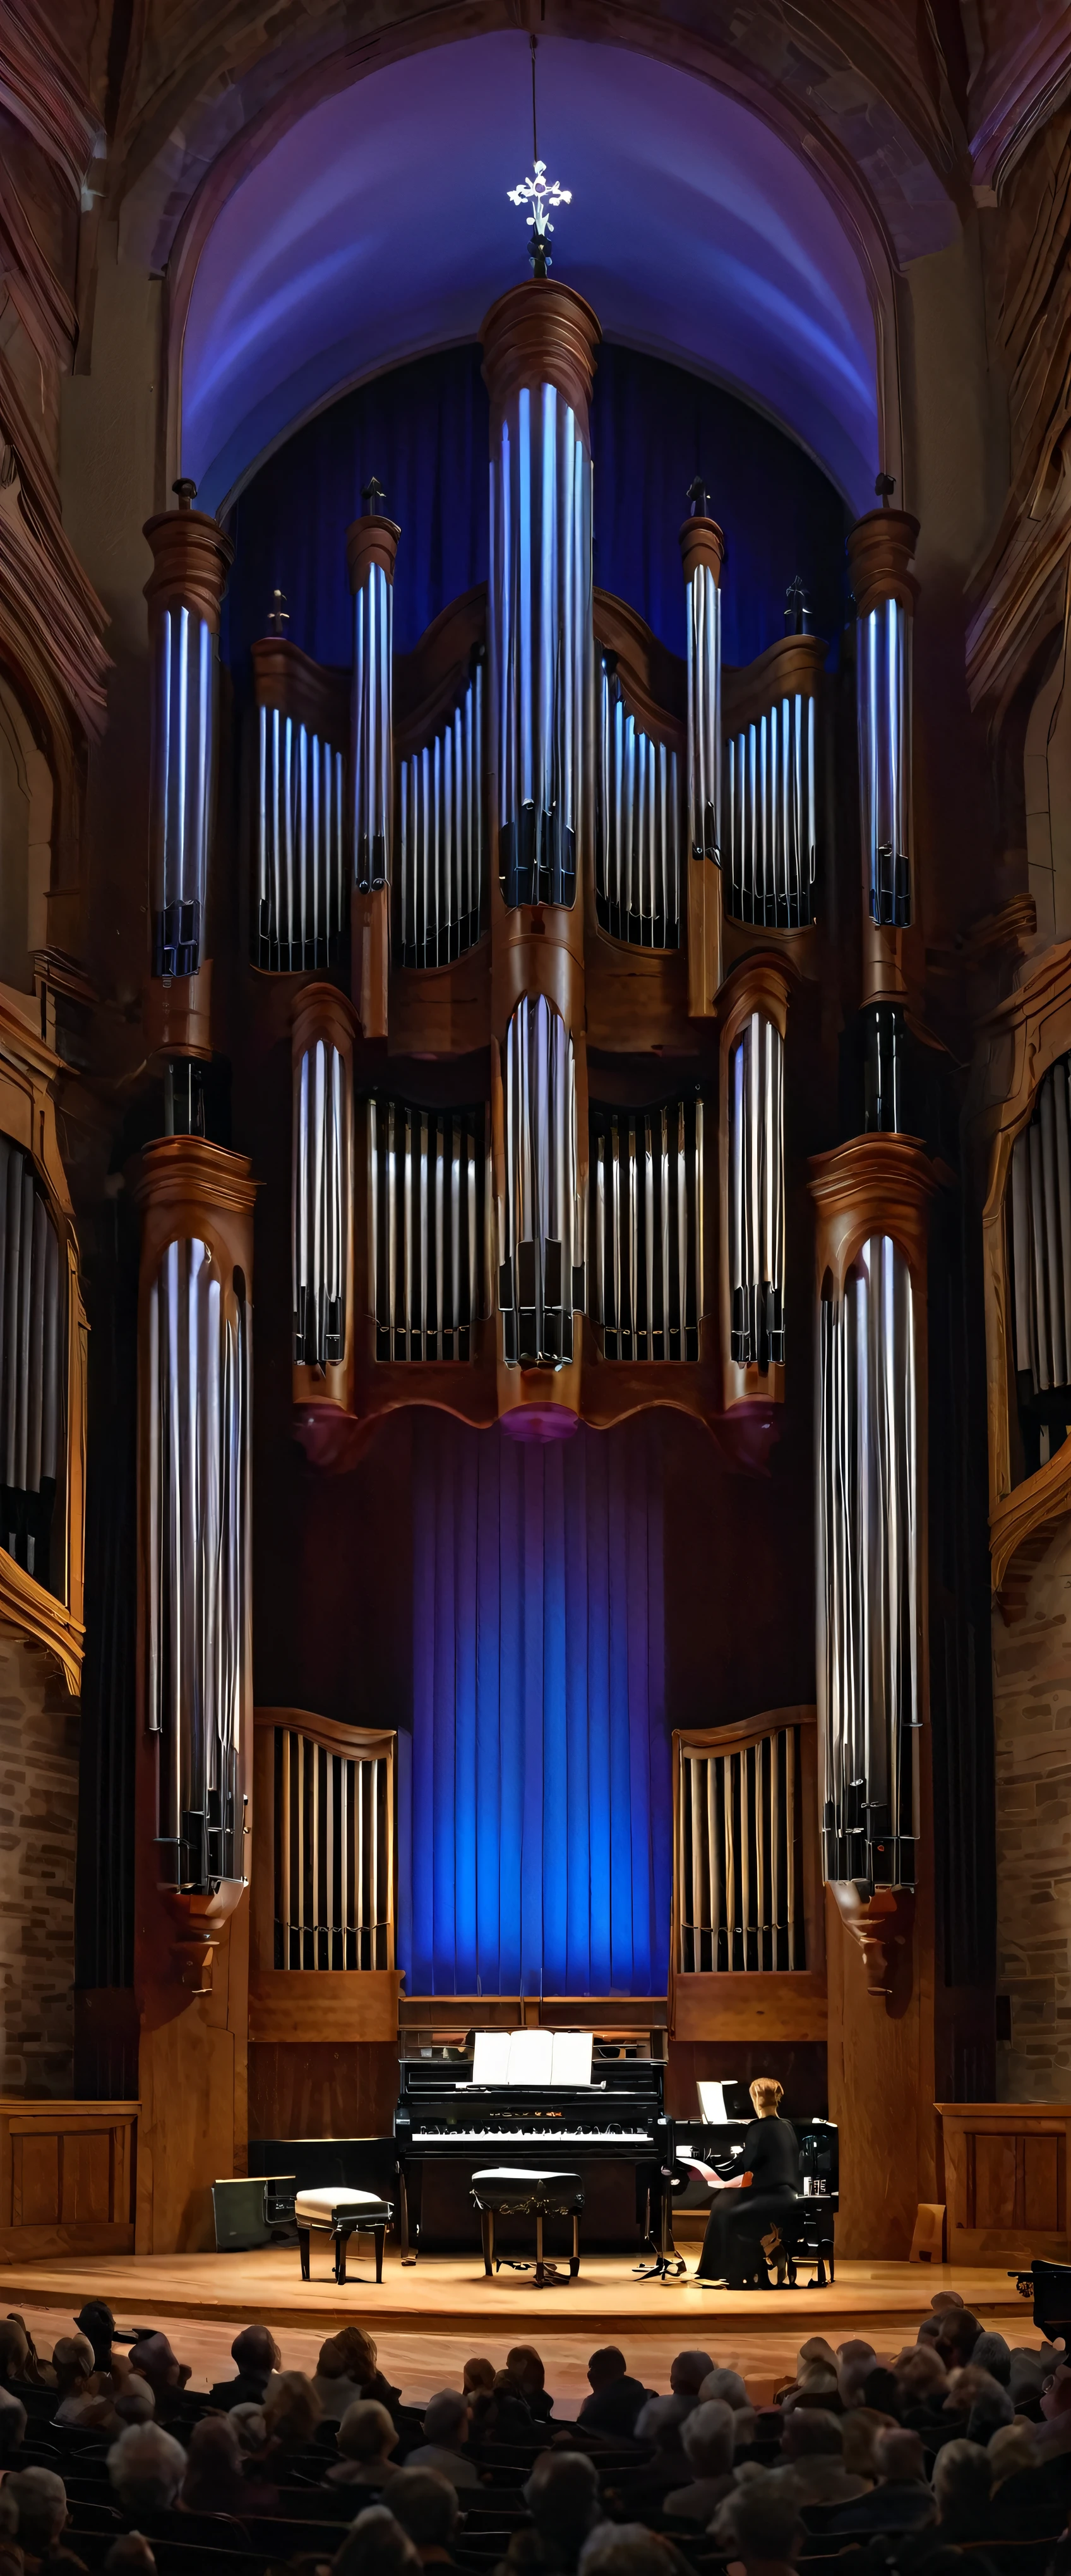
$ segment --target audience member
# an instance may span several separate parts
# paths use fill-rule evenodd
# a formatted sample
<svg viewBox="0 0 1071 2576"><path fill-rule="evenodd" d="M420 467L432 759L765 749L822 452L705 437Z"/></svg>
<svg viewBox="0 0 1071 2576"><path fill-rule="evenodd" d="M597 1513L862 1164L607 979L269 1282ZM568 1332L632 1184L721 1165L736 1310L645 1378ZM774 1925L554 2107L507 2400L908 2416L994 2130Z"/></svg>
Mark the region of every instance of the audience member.
<svg viewBox="0 0 1071 2576"><path fill-rule="evenodd" d="M391 2454L397 2448L398 2434L392 2415L377 2400L357 2399L349 2405L338 2428L337 2443L341 2457L327 2470L328 2483L349 2487L381 2489L390 2473Z"/></svg>
<svg viewBox="0 0 1071 2576"><path fill-rule="evenodd" d="M937 2531L941 2541L955 2545L982 2542L993 2535L990 2508L992 2473L987 2451L971 2440L957 2439L944 2445L933 2467L933 2490L937 2507Z"/></svg>
<svg viewBox="0 0 1071 2576"><path fill-rule="evenodd" d="M363 2398L382 2404L397 2418L402 2392L390 2383L379 2369L377 2347L371 2335L357 2325L346 2325L340 2329L333 2339L342 2355L346 2374L354 2384L355 2392Z"/></svg>
<svg viewBox="0 0 1071 2576"><path fill-rule="evenodd" d="M287 2461L313 2442L322 2412L319 2398L308 2375L299 2371L284 2370L274 2375L265 2398L263 2409L267 2440L267 2463L273 2476L285 2474Z"/></svg>
<svg viewBox="0 0 1071 2576"><path fill-rule="evenodd" d="M462 2383L464 2392L471 2397L479 2393L490 2393L496 2374L495 2365L488 2358L474 2357L464 2364Z"/></svg>
<svg viewBox="0 0 1071 2576"><path fill-rule="evenodd" d="M28 2380L31 2375L27 2366L29 2358L29 2342L21 2320L14 2317L0 2320L0 2384L7 2385Z"/></svg>
<svg viewBox="0 0 1071 2576"><path fill-rule="evenodd" d="M133 2346L131 2354L131 2371L144 2379L153 2391L156 2417L159 2422L166 2422L179 2411L178 2402L181 2392L191 2375L189 2365L180 2364L166 2335L158 2331L139 2335Z"/></svg>
<svg viewBox="0 0 1071 2576"><path fill-rule="evenodd" d="M872 2482L877 2474L874 2455L878 2435L887 2429L895 2429L895 2418L876 2410L862 2406L851 2409L841 2420L843 2464L847 2471Z"/></svg>
<svg viewBox="0 0 1071 2576"><path fill-rule="evenodd" d="M876 2483L870 2490L839 2506L828 2522L829 2532L869 2534L914 2530L934 2521L936 2510L934 2496L926 2475L925 2453L919 2434L896 2425L880 2430L873 2443L873 2461Z"/></svg>
<svg viewBox="0 0 1071 2576"><path fill-rule="evenodd" d="M126 2428L108 2453L108 2473L122 2512L132 2519L148 2518L167 2509L176 2499L186 2470L186 2455L180 2443L161 2426L151 2422Z"/></svg>
<svg viewBox="0 0 1071 2576"><path fill-rule="evenodd" d="M946 2307L939 2313L937 2347L940 2356L949 2372L971 2360L974 2348L982 2331L979 2320L962 2304Z"/></svg>
<svg viewBox="0 0 1071 2576"><path fill-rule="evenodd" d="M680 2425L680 2447L694 2475L688 2484L672 2489L666 2501L673 2515L705 2526L733 2482L734 2420L732 2408L721 2399L703 2399Z"/></svg>
<svg viewBox="0 0 1071 2576"><path fill-rule="evenodd" d="M407 2571L419 2569L421 2562L414 2544L393 2515L381 2504L365 2508L357 2517L331 2562L332 2576L407 2576Z"/></svg>
<svg viewBox="0 0 1071 2576"><path fill-rule="evenodd" d="M241 2517L242 2507L250 2508L250 2489L243 2476L243 2461L239 2440L228 2413L203 2418L191 2428L180 2502L184 2510Z"/></svg>
<svg viewBox="0 0 1071 2576"><path fill-rule="evenodd" d="M622 2525L608 2522L597 2524L586 2540L578 2563L581 2576L670 2576L670 2569L680 2570L680 2576L687 2576L687 2563L672 2545L639 2523Z"/></svg>
<svg viewBox="0 0 1071 2576"><path fill-rule="evenodd" d="M281 2355L274 2337L265 2325L252 2325L244 2328L235 2338L231 2347L232 2357L237 2366L237 2377L216 2383L210 2391L210 2403L214 2408L229 2411L241 2404L262 2405L271 2376L281 2369Z"/></svg>
<svg viewBox="0 0 1071 2576"><path fill-rule="evenodd" d="M776 2472L756 2470L727 2496L717 2510L712 2527L714 2538L731 2560L739 2559L747 2570L761 2569L764 2576L794 2567L803 2544L804 2532L796 2493Z"/></svg>
<svg viewBox="0 0 1071 2576"><path fill-rule="evenodd" d="M701 2350L685 2349L674 2358L670 2370L670 2392L675 2396L686 2396L695 2404L702 2384L714 2367L712 2356Z"/></svg>
<svg viewBox="0 0 1071 2576"><path fill-rule="evenodd" d="M546 2569L572 2576L585 2539L599 2518L599 2490L596 2466L588 2453L564 2450L542 2454L523 2489L539 2545L541 2563Z"/></svg>
<svg viewBox="0 0 1071 2576"><path fill-rule="evenodd" d="M460 2514L456 2486L440 2472L434 2469L403 2467L394 2472L389 2482L388 2508L414 2545L422 2565L453 2566L452 2545L459 2529Z"/></svg>
<svg viewBox="0 0 1071 2576"><path fill-rule="evenodd" d="M113 2351L116 2319L107 2303L98 2299L89 2299L73 2321L78 2331L88 2339L94 2354L94 2370L98 2373L125 2379L129 2370L129 2362L126 2356Z"/></svg>
<svg viewBox="0 0 1071 2576"><path fill-rule="evenodd" d="M588 2363L587 2376L592 2394L581 2402L577 2421L589 2432L626 2438L632 2437L639 2412L652 2394L640 2381L628 2373L624 2354L616 2347L603 2347L593 2352Z"/></svg>
<svg viewBox="0 0 1071 2576"><path fill-rule="evenodd" d="M549 2420L553 2413L553 2400L546 2391L544 2363L534 2347L518 2344L507 2353L506 2369L518 2387L526 2403L531 2419L537 2423Z"/></svg>
<svg viewBox="0 0 1071 2576"><path fill-rule="evenodd" d="M105 2576L157 2576L157 2562L148 2540L139 2532L131 2532L122 2535L112 2543L103 2562Z"/></svg>
<svg viewBox="0 0 1071 2576"><path fill-rule="evenodd" d="M4 2482L4 2493L16 2508L18 2544L28 2565L48 2561L56 2550L68 2520L67 2496L63 2478L43 2466L33 2466L23 2470L9 2473Z"/></svg>
<svg viewBox="0 0 1071 2576"><path fill-rule="evenodd" d="M781 2439L782 2462L775 2473L790 2481L799 2506L846 2502L865 2491L866 2479L845 2469L843 2459L843 2438L840 2420L830 2412L797 2408L786 2414Z"/></svg>
<svg viewBox="0 0 1071 2576"><path fill-rule="evenodd" d="M62 2423L76 2424L81 2420L83 2402L93 2389L95 2368L93 2346L83 2333L59 2338L53 2348L52 2365L60 2401L55 2411L55 2421Z"/></svg>
<svg viewBox="0 0 1071 2576"><path fill-rule="evenodd" d="M431 2397L424 2414L424 2442L409 2452L406 2465L440 2470L458 2488L479 2485L479 2473L473 2462L462 2455L470 2420L469 2400L464 2392L446 2389Z"/></svg>
<svg viewBox="0 0 1071 2576"><path fill-rule="evenodd" d="M0 2459L5 2459L20 2449L23 2442L27 2420L26 2408L13 2391L0 2387Z"/></svg>

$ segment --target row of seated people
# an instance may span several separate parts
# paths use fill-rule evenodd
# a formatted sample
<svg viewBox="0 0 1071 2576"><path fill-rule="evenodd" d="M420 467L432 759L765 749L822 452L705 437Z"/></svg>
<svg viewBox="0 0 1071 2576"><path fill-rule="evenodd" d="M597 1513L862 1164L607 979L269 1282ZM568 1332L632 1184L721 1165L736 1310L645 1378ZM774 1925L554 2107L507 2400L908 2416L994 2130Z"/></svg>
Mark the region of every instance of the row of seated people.
<svg viewBox="0 0 1071 2576"><path fill-rule="evenodd" d="M163 2333L146 2333L123 2345L107 2308L91 2302L45 2361L16 2317L0 2323L0 2576L131 2569L176 2576L408 2576L437 2565L465 2576L727 2576L888 2576L943 2576L971 2556L980 2576L1062 2576L1071 2496L1071 2367L1053 2347L1010 2349L947 2291L920 2324L916 2342L883 2359L861 2338L838 2347L812 2337L772 2406L755 2404L741 2376L699 2350L677 2355L665 2394L647 2388L614 2347L591 2355L588 2394L575 2420L556 2417L537 2352L518 2345L500 2370L483 2358L467 2364L462 2384L413 2407L381 2373L371 2337L354 2325L325 2342L313 2377L287 2369L267 2327L246 2327L233 2342L234 2376L198 2393Z"/></svg>

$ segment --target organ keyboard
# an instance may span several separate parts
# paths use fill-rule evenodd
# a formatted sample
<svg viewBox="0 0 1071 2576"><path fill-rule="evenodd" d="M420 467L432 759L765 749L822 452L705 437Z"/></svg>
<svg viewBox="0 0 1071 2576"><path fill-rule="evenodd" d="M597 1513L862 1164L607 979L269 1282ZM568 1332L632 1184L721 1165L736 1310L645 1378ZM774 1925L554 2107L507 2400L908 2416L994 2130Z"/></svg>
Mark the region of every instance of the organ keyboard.
<svg viewBox="0 0 1071 2576"><path fill-rule="evenodd" d="M491 2161L529 2158L534 2166L555 2162L579 2171L586 2193L585 2243L647 2244L658 2223L671 2132L663 2109L663 2034L656 2032L625 2042L594 2040L591 2085L474 2084L472 2035L463 2047L433 2046L402 2058L395 2132L399 2174L399 2214L403 2261L415 2260L415 2247L478 2244L478 2224L469 2195L472 2173Z"/></svg>

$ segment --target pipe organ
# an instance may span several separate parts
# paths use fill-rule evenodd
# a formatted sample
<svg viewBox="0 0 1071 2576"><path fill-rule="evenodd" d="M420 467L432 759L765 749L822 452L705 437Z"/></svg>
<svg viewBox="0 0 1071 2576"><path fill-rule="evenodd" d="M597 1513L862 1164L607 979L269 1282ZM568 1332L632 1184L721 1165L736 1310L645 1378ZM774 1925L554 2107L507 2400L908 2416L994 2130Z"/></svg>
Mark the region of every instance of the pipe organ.
<svg viewBox="0 0 1071 2576"><path fill-rule="evenodd" d="M150 741L149 881L152 977L168 986L177 979L185 989L206 964L207 907L216 786L219 616L226 576L234 551L212 518L191 508L195 485L176 483L180 507L149 520L145 532L154 553L154 570L146 589L152 681L152 715ZM196 998L190 993L186 1008L196 1011Z"/></svg>
<svg viewBox="0 0 1071 2576"><path fill-rule="evenodd" d="M728 1208L731 1358L738 1365L765 1369L785 1358L784 1287L784 1174L783 1037L775 1021L757 1008L750 1013L732 1047L729 1062L729 1191Z"/></svg>
<svg viewBox="0 0 1071 2576"><path fill-rule="evenodd" d="M524 995L510 1019L505 1046L503 1183L499 1199L499 1300L507 1364L553 1367L573 1358L573 1311L583 1306L583 1260L577 1161L577 1113L574 1045L559 1011L543 996Z"/></svg>
<svg viewBox="0 0 1071 2576"><path fill-rule="evenodd" d="M727 862L726 906L733 918L753 925L796 930L811 922L817 843L817 797L816 696L797 687L792 694L776 697L727 738L725 746L725 851Z"/></svg>
<svg viewBox="0 0 1071 2576"><path fill-rule="evenodd" d="M368 1168L369 1293L375 1320L375 1357L388 1361L469 1360L474 1356L475 1330L484 1311L486 1114L483 1108L436 1111L374 1096L367 1103Z"/></svg>
<svg viewBox="0 0 1071 2576"><path fill-rule="evenodd" d="M57 1589L52 1576L52 1523L63 1470L68 1359L66 1263L47 1197L29 1156L7 1138L0 1136L0 1453L0 1546L45 1588Z"/></svg>
<svg viewBox="0 0 1071 2576"><path fill-rule="evenodd" d="M661 949L678 946L680 938L681 839L682 835L681 793L675 748L646 729L630 706L616 668L616 655L600 654L600 712L598 829L596 847L596 897L598 921L611 935L639 946Z"/></svg>
<svg viewBox="0 0 1071 2576"><path fill-rule="evenodd" d="M262 706L259 711L259 810L256 962L264 969L287 972L334 964L345 928L347 891L344 872L344 764L342 751L278 709Z"/></svg>
<svg viewBox="0 0 1071 2576"><path fill-rule="evenodd" d="M590 1110L591 1320L600 1332L603 1357L615 1360L697 1362L704 1305L703 1266L703 1101L701 1096L634 1113L592 1105Z"/></svg>
<svg viewBox="0 0 1071 2576"><path fill-rule="evenodd" d="M388 1748L366 1754L336 1750L293 1725L273 1727L275 1849L273 1856L274 1967L286 1971L373 1971L393 1967L393 1765Z"/></svg>
<svg viewBox="0 0 1071 2576"><path fill-rule="evenodd" d="M794 1971L807 1967L802 1851L803 1795L799 1725L788 1725L722 1752L712 1736L707 1751L681 1748L678 1805L679 1900L678 1973Z"/></svg>
<svg viewBox="0 0 1071 2576"><path fill-rule="evenodd" d="M484 660L481 648L474 648L471 668L457 702L429 739L399 758L397 788L397 874L394 951L397 965L425 969L451 963L479 939L485 911L485 739Z"/></svg>
<svg viewBox="0 0 1071 2576"><path fill-rule="evenodd" d="M1010 1244L1015 1367L1028 1404L1052 1396L1064 1415L1071 1386L1071 1098L1069 1094L1070 1059L1065 1055L1049 1068L1039 1085L1030 1120L1014 1139L1010 1173Z"/></svg>
<svg viewBox="0 0 1071 2576"><path fill-rule="evenodd" d="M292 1243L293 1248L294 1364L321 1370L344 1361L346 1349L346 1306L351 1180L351 1068L345 1055L329 1036L320 1035L303 1048L298 1059L294 1122Z"/></svg>
<svg viewBox="0 0 1071 2576"><path fill-rule="evenodd" d="M579 416L570 385L540 378L538 337L532 331L530 359L522 323L517 333L522 378L511 386L503 404L491 461L491 543L488 603L494 720L491 773L497 777L500 886L507 908L536 903L571 906L575 897L578 857L590 795L590 721L592 654L591 471L586 419Z"/></svg>

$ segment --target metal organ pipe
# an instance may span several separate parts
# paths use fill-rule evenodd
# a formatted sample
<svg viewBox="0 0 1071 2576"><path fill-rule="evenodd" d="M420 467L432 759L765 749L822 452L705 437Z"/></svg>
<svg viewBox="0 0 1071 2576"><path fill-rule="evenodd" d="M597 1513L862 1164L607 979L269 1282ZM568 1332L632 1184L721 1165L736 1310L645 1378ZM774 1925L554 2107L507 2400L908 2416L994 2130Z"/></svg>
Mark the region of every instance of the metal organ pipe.
<svg viewBox="0 0 1071 2576"><path fill-rule="evenodd" d="M480 935L483 900L485 832L484 799L485 678L483 656L474 656L471 673L457 706L427 743L400 759L398 779L398 843L395 909L395 956L400 966L433 967L450 962L470 947Z"/></svg>
<svg viewBox="0 0 1071 2576"><path fill-rule="evenodd" d="M824 1740L823 1864L827 1880L913 1888L918 1830L915 1737L921 1722L918 1646L920 1598L916 1332L912 1278L905 1254L889 1235L873 1234L861 1247L838 1294L827 1277L820 1305L818 1527L820 1625L819 1694Z"/></svg>
<svg viewBox="0 0 1071 2576"><path fill-rule="evenodd" d="M591 1219L592 1319L601 1332L604 1358L637 1361L697 1361L704 1302L702 1252L703 1100L693 1096L642 1112L591 1105L589 1187Z"/></svg>
<svg viewBox="0 0 1071 2576"><path fill-rule="evenodd" d="M729 1066L729 1181L728 1192L730 1319L730 1355L735 1364L765 1369L785 1358L784 1295L784 1046L780 1030L763 1011L753 1010L731 1050Z"/></svg>
<svg viewBox="0 0 1071 2576"><path fill-rule="evenodd" d="M578 1185L574 1044L560 1012L545 996L521 998L510 1020L503 1055L504 1149L504 1195L499 1208L499 1304L503 1316L505 1360L511 1364L557 1366L573 1357L573 1311L584 1304L582 1224Z"/></svg>
<svg viewBox="0 0 1071 2576"><path fill-rule="evenodd" d="M699 513L686 520L679 532L686 586L688 750L688 830L692 858L720 861L721 765L722 754L720 572L724 554L724 539L716 522Z"/></svg>
<svg viewBox="0 0 1071 2576"><path fill-rule="evenodd" d="M681 1888L679 1973L803 1970L807 1963L803 1904L801 1756L799 1727L786 1727L732 1752L681 1755L679 1842Z"/></svg>
<svg viewBox="0 0 1071 2576"><path fill-rule="evenodd" d="M57 1230L30 1157L8 1138L0 1139L0 1545L44 1587L58 1591L50 1570L51 1528L64 1448L66 1402L67 1328L61 1248Z"/></svg>
<svg viewBox="0 0 1071 2576"><path fill-rule="evenodd" d="M294 1113L292 1218L294 1363L324 1369L345 1359L347 1321L347 1265L350 1231L351 1143L349 1068L338 1047L319 1037L302 1052L296 1070Z"/></svg>
<svg viewBox="0 0 1071 2576"><path fill-rule="evenodd" d="M376 1326L376 1355L378 1360L468 1360L475 1356L475 1327L484 1311L484 1221L487 1149L485 1107L436 1110L372 1096L367 1106L369 1293Z"/></svg>
<svg viewBox="0 0 1071 2576"><path fill-rule="evenodd" d="M638 945L660 949L680 945L681 814L677 756L674 749L645 730L629 707L611 655L600 654L599 689L600 717L596 859L597 916L602 926L613 935Z"/></svg>
<svg viewBox="0 0 1071 2576"><path fill-rule="evenodd" d="M900 929L912 921L911 846L912 778L912 633L917 586L908 569L918 535L918 521L901 511L884 508L867 513L849 532L849 561L857 611L856 677L861 829L865 910L875 932ZM867 1001L902 990L892 958L869 957Z"/></svg>
<svg viewBox="0 0 1071 2576"><path fill-rule="evenodd" d="M488 604L492 680L493 768L498 778L499 875L506 906L544 902L571 907L575 897L578 844L585 826L591 751L592 668L591 469L586 422L554 382L523 383L508 396L492 448L490 566Z"/></svg>
<svg viewBox="0 0 1071 2576"><path fill-rule="evenodd" d="M145 590L149 611L152 705L150 741L150 910L153 977L168 978L195 976L204 961L205 916L214 815L220 607L233 549L213 518L190 507L196 486L184 480L176 485L181 507L148 520L144 532L154 554L154 570Z"/></svg>
<svg viewBox="0 0 1071 2576"><path fill-rule="evenodd" d="M309 726L274 706L259 706L259 787L257 849L258 916L256 962L262 969L292 972L330 965L337 959L347 911L344 865L344 754Z"/></svg>
<svg viewBox="0 0 1071 2576"><path fill-rule="evenodd" d="M1008 1196L1015 1367L1021 1400L1039 1432L1039 1449L1026 1470L1048 1458L1053 1427L1063 1431L1071 1411L1071 1060L1065 1055L1049 1068L1038 1087L1029 1123L1017 1136L1012 1149Z"/></svg>
<svg viewBox="0 0 1071 2576"><path fill-rule="evenodd" d="M393 816L392 663L393 572L400 529L391 520L372 513L354 522L347 533L347 558L354 603L354 665L352 711L353 880L360 892L376 891L390 883Z"/></svg>
<svg viewBox="0 0 1071 2576"><path fill-rule="evenodd" d="M244 1878L244 1757L250 1606L250 1340L244 1279L221 1264L205 1240L187 1237L167 1244L151 1287L148 1302L148 1728L160 1738L158 1852L161 1885L195 1892Z"/></svg>
<svg viewBox="0 0 1071 2576"><path fill-rule="evenodd" d="M734 918L769 927L800 928L811 921L816 852L816 704L814 696L798 690L774 699L766 709L725 739L724 825L728 862L727 906Z"/></svg>

